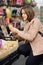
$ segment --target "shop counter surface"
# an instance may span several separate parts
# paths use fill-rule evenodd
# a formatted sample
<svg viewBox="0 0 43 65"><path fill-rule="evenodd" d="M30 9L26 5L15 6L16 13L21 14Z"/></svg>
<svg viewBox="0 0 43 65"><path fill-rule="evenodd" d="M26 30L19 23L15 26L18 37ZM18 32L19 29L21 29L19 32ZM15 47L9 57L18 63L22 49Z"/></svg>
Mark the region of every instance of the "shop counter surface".
<svg viewBox="0 0 43 65"><path fill-rule="evenodd" d="M2 64L6 65L4 63L10 62L9 61L13 58L14 58L15 55L16 57L16 51L18 47L18 40L16 41L6 41L6 45L4 47L0 48L0 64L2 65Z"/></svg>

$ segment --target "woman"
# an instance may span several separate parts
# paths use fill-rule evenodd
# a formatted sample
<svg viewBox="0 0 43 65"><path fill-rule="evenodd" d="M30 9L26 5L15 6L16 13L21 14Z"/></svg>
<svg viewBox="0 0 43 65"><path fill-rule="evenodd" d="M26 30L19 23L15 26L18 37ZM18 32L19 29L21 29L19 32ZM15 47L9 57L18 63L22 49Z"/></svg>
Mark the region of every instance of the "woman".
<svg viewBox="0 0 43 65"><path fill-rule="evenodd" d="M26 53L27 55L26 56L28 55L29 56L26 62L26 65L39 65L40 63L43 60L43 26L38 18L35 18L34 12L32 8L30 5L26 7L24 7L21 9L21 12L20 12L21 16L24 21L24 22L26 22L26 24L25 23L24 30L23 31L18 30L17 28L13 28L11 24L9 24L9 22L8 23L9 28L13 33L16 33L20 38L24 39L25 41L29 41L29 43L28 44L26 44L27 42L25 42L25 44L23 46L21 46L22 50L23 50L23 52L25 51L23 49L25 49L27 52L23 53L24 54ZM19 49L19 51L22 51ZM25 47L23 48L23 46ZM29 51L27 51L28 49ZM22 52L20 52L22 54ZM30 54L30 52L32 53ZM29 44L29 46L28 45ZM24 46L25 45L25 46ZM26 45L27 45L27 46ZM20 48L20 47L19 47Z"/></svg>

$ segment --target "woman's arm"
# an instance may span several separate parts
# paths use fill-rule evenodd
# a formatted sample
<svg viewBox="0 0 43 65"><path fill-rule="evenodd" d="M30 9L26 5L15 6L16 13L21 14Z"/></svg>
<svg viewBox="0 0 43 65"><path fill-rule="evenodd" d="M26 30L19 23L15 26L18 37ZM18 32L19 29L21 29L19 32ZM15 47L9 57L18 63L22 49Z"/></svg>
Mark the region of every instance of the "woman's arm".
<svg viewBox="0 0 43 65"><path fill-rule="evenodd" d="M23 32L19 31L18 30L18 35L24 39L31 41L35 38L39 30L40 24L40 22L37 18L36 20L35 18L34 23L30 24L33 26L31 27L30 25L30 28L27 33L26 33L22 31Z"/></svg>
<svg viewBox="0 0 43 65"><path fill-rule="evenodd" d="M8 26L11 31L15 34L17 34L18 29L13 27L12 24L9 23Z"/></svg>
<svg viewBox="0 0 43 65"><path fill-rule="evenodd" d="M32 41L36 36L39 30L39 26L40 26L39 20L36 19L34 22L34 24L32 24L32 26L28 32L21 31L16 28L15 28L11 25L9 25L9 28L12 32L17 33L18 36L26 40Z"/></svg>
<svg viewBox="0 0 43 65"><path fill-rule="evenodd" d="M12 32L15 37L21 40L25 40L20 36L18 34L19 32L23 32L19 30L18 29L13 27L12 24L9 23L8 26L9 28Z"/></svg>
<svg viewBox="0 0 43 65"><path fill-rule="evenodd" d="M28 31L30 26L30 22L28 22L24 27L24 32L27 32Z"/></svg>

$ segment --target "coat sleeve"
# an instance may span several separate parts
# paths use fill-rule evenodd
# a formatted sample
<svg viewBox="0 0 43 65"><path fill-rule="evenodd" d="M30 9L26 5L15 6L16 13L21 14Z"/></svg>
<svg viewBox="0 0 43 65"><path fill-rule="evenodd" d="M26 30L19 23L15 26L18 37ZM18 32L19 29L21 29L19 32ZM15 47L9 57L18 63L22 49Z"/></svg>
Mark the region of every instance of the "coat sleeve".
<svg viewBox="0 0 43 65"><path fill-rule="evenodd" d="M23 32L20 32L19 30L18 35L24 39L31 41L35 38L39 30L40 24L39 22L41 22L37 19L33 21L35 22L32 24L31 23L32 27L30 25L30 28L27 33Z"/></svg>
<svg viewBox="0 0 43 65"><path fill-rule="evenodd" d="M27 23L24 27L24 32L28 31L30 26L30 23Z"/></svg>

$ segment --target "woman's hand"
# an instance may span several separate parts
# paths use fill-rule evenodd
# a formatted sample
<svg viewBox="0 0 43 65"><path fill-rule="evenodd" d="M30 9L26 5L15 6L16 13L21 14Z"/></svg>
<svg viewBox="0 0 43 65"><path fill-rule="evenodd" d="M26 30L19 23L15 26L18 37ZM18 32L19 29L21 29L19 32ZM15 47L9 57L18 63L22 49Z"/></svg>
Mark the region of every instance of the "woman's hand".
<svg viewBox="0 0 43 65"><path fill-rule="evenodd" d="M9 28L12 32L13 33L15 34L16 33L17 35L18 29L12 26L13 25L9 23L8 26Z"/></svg>

